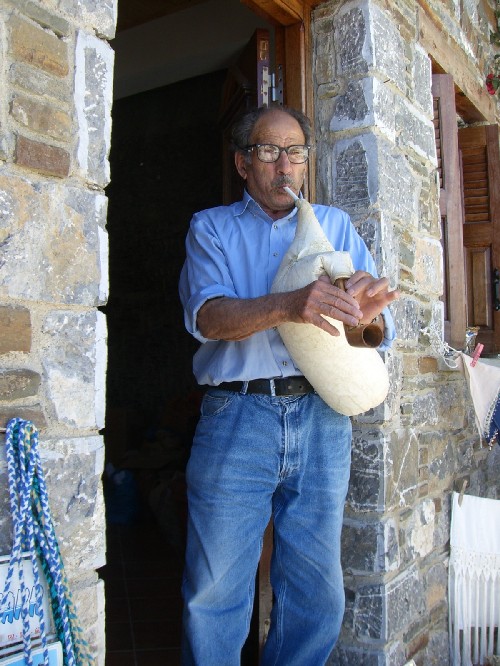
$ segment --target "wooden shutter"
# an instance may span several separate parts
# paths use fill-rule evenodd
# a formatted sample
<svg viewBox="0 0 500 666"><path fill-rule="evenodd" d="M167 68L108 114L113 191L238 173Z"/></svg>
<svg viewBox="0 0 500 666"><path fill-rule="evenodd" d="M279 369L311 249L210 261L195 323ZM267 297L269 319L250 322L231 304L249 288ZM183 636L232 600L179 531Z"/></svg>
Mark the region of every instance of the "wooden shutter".
<svg viewBox="0 0 500 666"><path fill-rule="evenodd" d="M495 308L500 306L495 300L495 290L493 282L493 271L500 268L500 157L498 125L485 125L460 129L458 134L462 160L464 199L464 235L467 294L467 322L469 326L480 326L477 341L485 345L484 353L500 353L500 311Z"/></svg>
<svg viewBox="0 0 500 666"><path fill-rule="evenodd" d="M453 79L450 75L438 74L433 75L432 91L434 102L434 122L440 185L441 238L443 249L443 296L445 327L445 339L453 348L462 349L464 345L466 321L465 308L465 286L462 231L463 225L463 215L457 120Z"/></svg>

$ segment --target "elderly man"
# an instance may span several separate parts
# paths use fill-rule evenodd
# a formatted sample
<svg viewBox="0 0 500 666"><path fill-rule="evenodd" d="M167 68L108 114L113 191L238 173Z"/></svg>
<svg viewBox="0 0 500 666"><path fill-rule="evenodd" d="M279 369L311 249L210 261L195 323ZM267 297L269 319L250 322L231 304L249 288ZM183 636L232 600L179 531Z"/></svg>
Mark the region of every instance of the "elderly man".
<svg viewBox="0 0 500 666"><path fill-rule="evenodd" d="M298 194L305 178L312 134L307 117L289 108L263 108L248 113L232 128L236 169L247 187L241 202L200 212L193 217L186 243L187 256L179 284L187 330L202 343L194 358L194 372L198 382L207 387L187 469L189 518L184 585L184 632L183 663L201 666L236 666L249 629L255 580L265 527L272 515L274 522L274 547L270 573L274 596L270 630L262 655L262 664L289 666L319 666L325 663L337 639L345 609L340 553L340 536L350 468L351 420L328 407L296 368L275 327L284 322L311 323L337 336L338 332L322 315L327 315L349 326L370 322L382 312L386 333L380 349L389 347L396 333L387 307L398 295L389 290L387 279L377 277L373 259L345 213L332 207L314 205L315 214L335 250L349 250L356 270L342 291L324 277L296 291L271 295L270 288L281 261L294 236L297 213L292 197L284 189L285 185Z"/></svg>

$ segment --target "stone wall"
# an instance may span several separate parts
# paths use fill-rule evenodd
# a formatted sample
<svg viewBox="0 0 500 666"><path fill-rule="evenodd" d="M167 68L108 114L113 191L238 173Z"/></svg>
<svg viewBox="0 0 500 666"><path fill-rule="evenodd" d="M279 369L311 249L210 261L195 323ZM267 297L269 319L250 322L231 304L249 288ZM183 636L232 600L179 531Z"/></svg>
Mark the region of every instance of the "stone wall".
<svg viewBox="0 0 500 666"><path fill-rule="evenodd" d="M15 416L33 421L39 430L41 454L58 539L80 621L98 663L104 664L104 593L95 570L104 564L105 542L104 509L100 479L104 460L102 436L98 433L104 424L106 341L105 317L96 309L107 300L107 202L103 191L109 180L110 115L112 98L113 53L107 41L113 36L116 22L116 1L70 0L0 0L0 270L0 427ZM4 446L0 453L0 554L11 552L11 525L8 507Z"/></svg>
<svg viewBox="0 0 500 666"><path fill-rule="evenodd" d="M451 493L466 477L474 495L500 497L497 485L499 455L480 447L468 391L461 374L449 368L421 331L430 325L442 335L442 255L440 239L439 188L436 176L437 162L434 139L430 57L419 42L419 8L416 2L327 2L314 10L314 77L316 118L318 199L346 209L373 252L380 270L403 294L392 308L399 332L396 346L385 358L391 373L391 391L384 405L358 418L354 426L352 477L345 515L343 548L347 609L340 643L331 658L330 664L400 666L411 658L426 666L448 663L447 567ZM486 57L490 51L485 3L456 4L433 1L433 11L452 36L448 47L479 55L473 62L479 83L484 76Z"/></svg>

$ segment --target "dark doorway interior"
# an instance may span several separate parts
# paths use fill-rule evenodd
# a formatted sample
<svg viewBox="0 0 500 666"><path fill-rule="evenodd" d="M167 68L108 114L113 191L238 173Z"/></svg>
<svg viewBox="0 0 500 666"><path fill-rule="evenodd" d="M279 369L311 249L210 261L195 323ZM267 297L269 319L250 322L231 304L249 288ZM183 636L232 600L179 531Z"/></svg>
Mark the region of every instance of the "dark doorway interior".
<svg viewBox="0 0 500 666"><path fill-rule="evenodd" d="M134 449L158 430L170 430L185 439L191 436L195 383L191 370L191 359L197 343L185 332L177 288L178 280L185 254L184 243L190 219L194 211L220 204L222 195L221 160L222 143L217 120L225 75L224 71L191 79L119 100L114 104L111 161L112 180L107 192L109 197L108 228L110 243L110 296L107 308L109 335L107 398L106 448L110 462L122 456L125 450Z"/></svg>
<svg viewBox="0 0 500 666"><path fill-rule="evenodd" d="M105 490L108 530L108 563L101 574L106 584L107 614L107 664L179 664L180 624L180 588L185 526L184 469L198 415L200 392L191 372L192 356L197 343L186 333L176 285L185 255L184 241L192 213L221 203L222 194L222 139L217 121L226 70L197 77L119 100L114 103L108 219L110 250L110 299L105 309L108 323L108 351Z"/></svg>

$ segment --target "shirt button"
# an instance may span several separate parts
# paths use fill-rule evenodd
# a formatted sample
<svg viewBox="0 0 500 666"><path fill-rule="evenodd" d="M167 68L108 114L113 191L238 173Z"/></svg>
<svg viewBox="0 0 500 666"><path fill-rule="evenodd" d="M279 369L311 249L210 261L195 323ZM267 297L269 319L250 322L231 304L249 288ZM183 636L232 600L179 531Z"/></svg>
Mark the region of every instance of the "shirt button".
<svg viewBox="0 0 500 666"><path fill-rule="evenodd" d="M275 223L273 226L274 230L277 230L278 228L278 227Z"/></svg>
<svg viewBox="0 0 500 666"><path fill-rule="evenodd" d="M278 255L277 251L276 253L275 251L273 254L274 257L277 257Z"/></svg>
<svg viewBox="0 0 500 666"><path fill-rule="evenodd" d="M287 361L283 361L282 364L282 365L286 367L288 365Z"/></svg>

